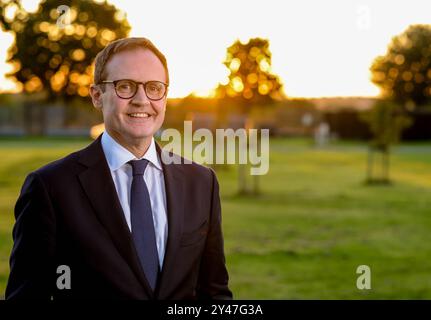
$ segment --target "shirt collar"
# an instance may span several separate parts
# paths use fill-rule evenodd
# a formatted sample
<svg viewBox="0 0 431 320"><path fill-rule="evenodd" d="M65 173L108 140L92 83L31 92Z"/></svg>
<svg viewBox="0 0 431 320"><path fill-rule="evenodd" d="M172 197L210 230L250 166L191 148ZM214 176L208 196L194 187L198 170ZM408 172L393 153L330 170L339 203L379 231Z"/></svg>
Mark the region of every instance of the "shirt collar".
<svg viewBox="0 0 431 320"><path fill-rule="evenodd" d="M139 160L144 158L148 160L153 166L162 171L163 170L156 150L154 137L152 137L150 145L147 151L143 157L138 159L132 153L117 142L104 130L102 137L101 142L104 153L111 171L115 171L126 163L131 160Z"/></svg>

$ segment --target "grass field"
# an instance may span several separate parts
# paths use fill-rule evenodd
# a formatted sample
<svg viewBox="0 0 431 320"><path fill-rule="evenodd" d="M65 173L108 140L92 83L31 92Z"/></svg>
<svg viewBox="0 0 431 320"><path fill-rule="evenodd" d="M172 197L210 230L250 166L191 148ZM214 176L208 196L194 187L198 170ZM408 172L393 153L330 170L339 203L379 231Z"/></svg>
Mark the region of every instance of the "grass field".
<svg viewBox="0 0 431 320"><path fill-rule="evenodd" d="M431 299L431 143L404 144L396 148L392 161L392 176L394 183L389 186L364 186L366 148L364 144L340 142L322 149L313 148L307 140L272 139L270 149L270 172L261 178L262 195L258 197L236 197L237 174L234 167L217 172L221 188L226 257L230 276L230 284L236 299ZM24 178L30 171L86 145L90 140L35 139L30 141L10 139L0 141L0 298L4 291L9 271L8 260L12 244L13 208ZM368 265L371 269L371 290L357 290L356 285L356 268L360 265Z"/></svg>

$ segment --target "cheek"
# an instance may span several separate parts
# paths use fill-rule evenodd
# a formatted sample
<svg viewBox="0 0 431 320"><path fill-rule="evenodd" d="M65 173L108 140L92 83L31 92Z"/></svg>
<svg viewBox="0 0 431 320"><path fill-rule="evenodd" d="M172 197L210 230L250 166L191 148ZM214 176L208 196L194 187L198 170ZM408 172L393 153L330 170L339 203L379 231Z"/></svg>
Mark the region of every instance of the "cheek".
<svg viewBox="0 0 431 320"><path fill-rule="evenodd" d="M156 109L159 116L164 117L164 116L166 109L166 103L164 102L159 104L158 104L153 107Z"/></svg>
<svg viewBox="0 0 431 320"><path fill-rule="evenodd" d="M127 110L127 101L125 100L120 100L115 97L107 97L106 101L104 101L103 108L103 113L104 117L108 119L112 119L121 117L123 113Z"/></svg>

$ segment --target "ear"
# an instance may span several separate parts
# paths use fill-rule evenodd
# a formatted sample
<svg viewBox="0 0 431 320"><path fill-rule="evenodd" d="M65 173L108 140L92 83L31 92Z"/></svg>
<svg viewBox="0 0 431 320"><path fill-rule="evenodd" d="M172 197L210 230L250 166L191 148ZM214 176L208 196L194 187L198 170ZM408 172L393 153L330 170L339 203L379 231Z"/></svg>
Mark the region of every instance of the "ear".
<svg viewBox="0 0 431 320"><path fill-rule="evenodd" d="M98 85L92 84L90 87L90 93L92 100L93 105L96 109L101 110L103 106L102 101L102 95L103 93L101 87Z"/></svg>

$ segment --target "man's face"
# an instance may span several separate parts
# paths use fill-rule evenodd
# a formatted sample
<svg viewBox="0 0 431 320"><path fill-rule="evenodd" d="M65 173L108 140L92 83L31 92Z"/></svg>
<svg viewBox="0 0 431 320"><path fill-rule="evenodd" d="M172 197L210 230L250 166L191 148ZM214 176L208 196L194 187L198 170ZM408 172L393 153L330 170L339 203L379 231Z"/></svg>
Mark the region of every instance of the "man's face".
<svg viewBox="0 0 431 320"><path fill-rule="evenodd" d="M138 90L135 96L129 99L122 99L116 95L114 84L105 84L105 91L103 92L98 88L93 87L91 93L95 107L102 110L104 120L105 128L111 136L121 143L128 145L134 145L143 141L141 139L148 140L159 130L163 123L166 109L166 96L160 100L156 101L149 100L145 93L143 86L139 85ZM123 79L129 79L137 82L158 81L166 83L166 73L162 63L152 51L143 49L135 49L115 54L107 64L105 68L106 80L112 81ZM141 117L145 112L150 117Z"/></svg>

